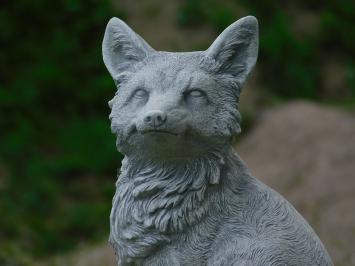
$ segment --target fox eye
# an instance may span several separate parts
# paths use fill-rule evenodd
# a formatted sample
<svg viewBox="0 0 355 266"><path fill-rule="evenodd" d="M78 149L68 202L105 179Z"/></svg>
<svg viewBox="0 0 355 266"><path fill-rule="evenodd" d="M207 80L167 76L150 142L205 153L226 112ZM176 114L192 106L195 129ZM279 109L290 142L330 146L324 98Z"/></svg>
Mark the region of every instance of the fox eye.
<svg viewBox="0 0 355 266"><path fill-rule="evenodd" d="M197 104L208 104L209 101L207 96L205 92L200 89L199 89L193 88L195 89L191 89L184 92L184 99L187 104L191 106L193 106Z"/></svg>
<svg viewBox="0 0 355 266"><path fill-rule="evenodd" d="M148 97L149 93L145 90L143 89L137 89L133 92L131 97L133 98L142 99Z"/></svg>
<svg viewBox="0 0 355 266"><path fill-rule="evenodd" d="M193 97L197 98L200 97L204 97L206 96L204 92L202 90L198 89L194 89L190 90L185 93L185 97Z"/></svg>
<svg viewBox="0 0 355 266"><path fill-rule="evenodd" d="M133 91L127 99L125 104L132 103L140 105L143 105L148 101L149 97L149 93L147 90L140 88L138 88Z"/></svg>

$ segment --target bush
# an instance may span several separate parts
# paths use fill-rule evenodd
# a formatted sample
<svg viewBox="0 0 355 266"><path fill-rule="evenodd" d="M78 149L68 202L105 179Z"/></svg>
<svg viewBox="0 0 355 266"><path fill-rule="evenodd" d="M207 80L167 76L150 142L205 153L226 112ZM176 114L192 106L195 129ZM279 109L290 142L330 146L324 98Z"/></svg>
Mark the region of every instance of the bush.
<svg viewBox="0 0 355 266"><path fill-rule="evenodd" d="M0 56L0 102L1 110L0 117L1 137L0 152L0 265L8 263L10 257L15 266L27 257L47 255L68 249L80 241L105 237L108 232L108 219L110 204L114 191L112 170L119 166L121 157L114 147L114 136L110 134L108 117L109 109L106 103L113 95L115 90L114 85L102 62L101 55L101 43L105 26L112 13L112 8L108 1L80 0L50 1L41 0L35 1L22 0L4 2L0 11L0 35L3 51Z"/></svg>

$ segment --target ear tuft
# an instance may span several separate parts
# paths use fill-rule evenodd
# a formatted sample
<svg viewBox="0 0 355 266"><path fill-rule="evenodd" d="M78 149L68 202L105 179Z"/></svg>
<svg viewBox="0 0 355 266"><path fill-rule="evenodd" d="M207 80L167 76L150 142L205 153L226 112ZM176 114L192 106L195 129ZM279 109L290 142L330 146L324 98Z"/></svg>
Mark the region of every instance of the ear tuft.
<svg viewBox="0 0 355 266"><path fill-rule="evenodd" d="M107 25L102 46L103 59L106 66L112 77L115 79L119 74L128 70L135 64L141 61L151 53L155 51L137 34L125 23L121 19L115 18L111 18Z"/></svg>
<svg viewBox="0 0 355 266"><path fill-rule="evenodd" d="M220 66L219 70L224 71L234 76L240 84L243 84L256 62L258 53L258 23L256 18L252 16L249 16L242 18L232 24L223 31L205 53L209 57L214 59Z"/></svg>

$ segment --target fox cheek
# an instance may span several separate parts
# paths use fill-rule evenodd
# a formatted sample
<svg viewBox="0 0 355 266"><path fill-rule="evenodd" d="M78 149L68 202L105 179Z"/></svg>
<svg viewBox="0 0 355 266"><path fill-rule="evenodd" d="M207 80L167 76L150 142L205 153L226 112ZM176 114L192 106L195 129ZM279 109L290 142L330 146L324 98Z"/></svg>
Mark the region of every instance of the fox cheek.
<svg viewBox="0 0 355 266"><path fill-rule="evenodd" d="M173 109L172 111L168 112L168 114L169 120L174 121L174 124L187 123L188 123L189 117L190 119L189 112L187 110Z"/></svg>

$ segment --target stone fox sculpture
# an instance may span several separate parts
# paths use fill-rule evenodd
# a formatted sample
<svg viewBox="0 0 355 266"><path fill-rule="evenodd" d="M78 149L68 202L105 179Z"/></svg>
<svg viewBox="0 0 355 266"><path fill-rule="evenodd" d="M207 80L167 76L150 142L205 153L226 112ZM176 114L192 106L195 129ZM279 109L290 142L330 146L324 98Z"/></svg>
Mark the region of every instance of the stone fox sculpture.
<svg viewBox="0 0 355 266"><path fill-rule="evenodd" d="M284 198L252 176L245 165L232 148L232 140L240 131L240 115L238 105L242 86L256 61L258 50L258 24L256 18L249 16L232 23L205 51L176 53L156 51L119 19L113 17L108 23L103 42L103 59L118 88L116 95L109 103L112 111L110 115L112 131L117 135L117 147L125 156L117 183L110 219L110 242L118 255L118 265L191 265L195 266L204 265L333 265L326 250L313 230L301 216Z"/></svg>

